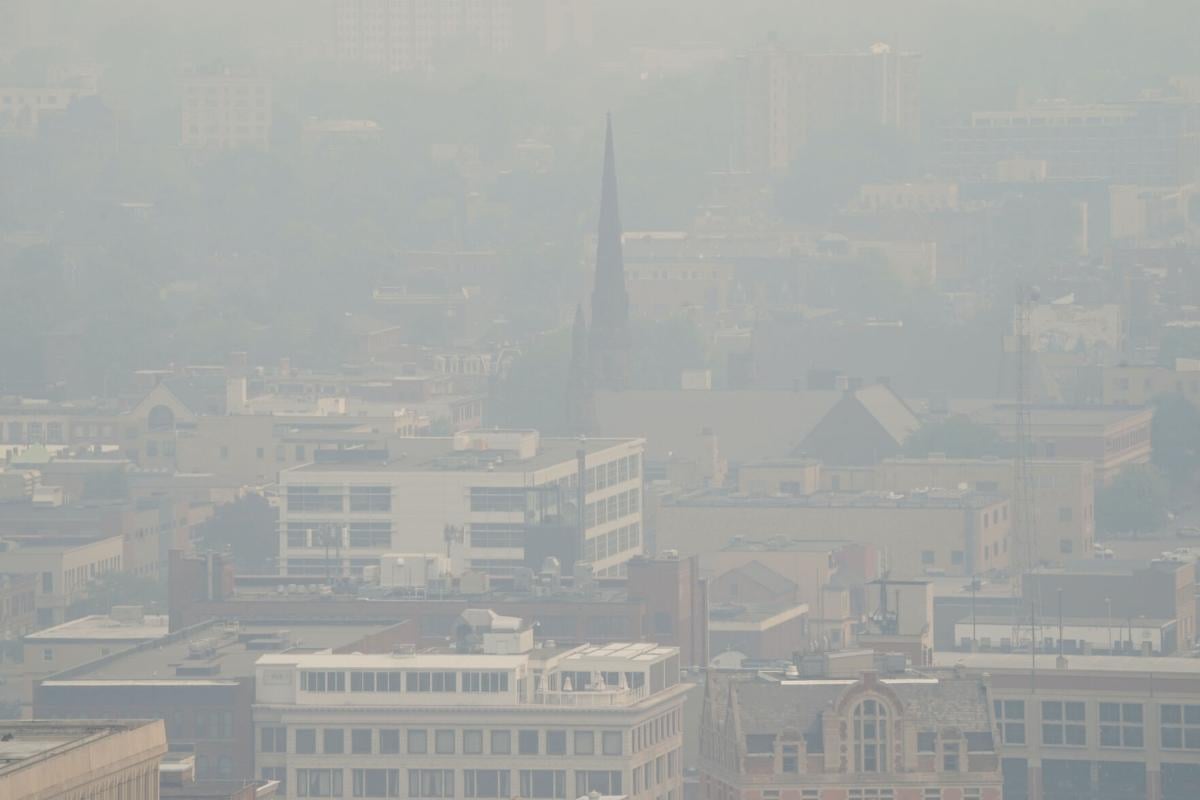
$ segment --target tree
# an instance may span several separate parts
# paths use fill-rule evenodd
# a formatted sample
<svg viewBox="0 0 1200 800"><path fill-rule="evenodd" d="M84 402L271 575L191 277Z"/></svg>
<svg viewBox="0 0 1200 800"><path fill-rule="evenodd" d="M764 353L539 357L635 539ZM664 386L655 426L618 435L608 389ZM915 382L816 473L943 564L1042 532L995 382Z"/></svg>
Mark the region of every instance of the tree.
<svg viewBox="0 0 1200 800"><path fill-rule="evenodd" d="M259 494L248 494L236 500L218 507L214 515L199 526L198 533L203 546L210 550L231 552L238 568L248 573L272 571L278 552L277 511Z"/></svg>
<svg viewBox="0 0 1200 800"><path fill-rule="evenodd" d="M957 414L940 421L927 423L908 437L904 448L907 456L917 458L927 457L932 453L941 453L953 458L976 458L1002 455L1003 448L993 428L975 422L965 415Z"/></svg>
<svg viewBox="0 0 1200 800"><path fill-rule="evenodd" d="M1200 464L1200 410L1180 394L1167 394L1157 397L1154 402L1155 408L1151 431L1152 451L1152 461L1175 486L1185 485L1194 475Z"/></svg>
<svg viewBox="0 0 1200 800"><path fill-rule="evenodd" d="M1152 465L1138 465L1124 468L1109 485L1097 490L1095 515L1097 532L1105 534L1138 533L1159 531L1166 523L1169 486L1161 472Z"/></svg>
<svg viewBox="0 0 1200 800"><path fill-rule="evenodd" d="M109 571L91 580L87 586L84 598L72 604L68 610L68 616L74 618L90 614L108 614L114 606L129 605L139 605L151 610L159 609L165 605L166 597L166 584L155 578L122 571Z"/></svg>

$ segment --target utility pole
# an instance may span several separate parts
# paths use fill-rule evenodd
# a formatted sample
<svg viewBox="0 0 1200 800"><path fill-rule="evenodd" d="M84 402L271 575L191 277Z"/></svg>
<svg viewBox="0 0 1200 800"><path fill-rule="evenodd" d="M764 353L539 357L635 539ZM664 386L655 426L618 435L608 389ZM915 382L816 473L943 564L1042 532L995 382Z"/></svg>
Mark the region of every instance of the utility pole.
<svg viewBox="0 0 1200 800"><path fill-rule="evenodd" d="M1113 655L1112 622L1112 608L1111 599L1106 597L1105 600L1107 612L1107 625L1108 647L1109 654Z"/></svg>

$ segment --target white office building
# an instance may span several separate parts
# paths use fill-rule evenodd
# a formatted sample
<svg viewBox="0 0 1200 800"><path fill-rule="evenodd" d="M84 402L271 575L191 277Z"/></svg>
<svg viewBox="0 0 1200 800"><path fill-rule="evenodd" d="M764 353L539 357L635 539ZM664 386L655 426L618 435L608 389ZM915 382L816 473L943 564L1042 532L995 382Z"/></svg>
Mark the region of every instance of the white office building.
<svg viewBox="0 0 1200 800"><path fill-rule="evenodd" d="M565 800L595 793L653 800L682 800L682 709L688 685L680 683L678 648L643 643L534 648L532 630L516 619L469 611L490 616L487 633L461 635L455 649L405 654L268 654L257 661L255 710L256 766L261 777L280 780L286 797L451 798L539 798Z"/></svg>
<svg viewBox="0 0 1200 800"><path fill-rule="evenodd" d="M280 572L289 575L357 575L389 554L449 554L454 572L470 570L507 577L526 564L538 569L545 556L557 556L565 568L575 560L590 562L595 576L623 576L627 561L643 553L642 510L642 439L557 439L540 437L536 431L478 430L447 437L411 437L391 439L383 450L323 450L316 453L316 462L281 471ZM587 537L579 541L580 470L584 475L583 522Z"/></svg>

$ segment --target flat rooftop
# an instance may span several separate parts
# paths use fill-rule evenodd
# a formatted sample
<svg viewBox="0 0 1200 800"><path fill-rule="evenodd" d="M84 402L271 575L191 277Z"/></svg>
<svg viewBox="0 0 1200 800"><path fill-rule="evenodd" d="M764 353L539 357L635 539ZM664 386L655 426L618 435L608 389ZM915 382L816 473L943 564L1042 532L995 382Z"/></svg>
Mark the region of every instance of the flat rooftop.
<svg viewBox="0 0 1200 800"><path fill-rule="evenodd" d="M807 540L784 537L772 537L765 539L749 539L742 537L735 537L722 547L719 552L801 552L824 553L835 551L852 544L852 540L844 539L813 539Z"/></svg>
<svg viewBox="0 0 1200 800"><path fill-rule="evenodd" d="M679 506L722 507L881 509L980 509L1007 501L1003 495L963 490L939 490L906 493L873 491L861 492L825 492L796 496L754 496L717 490L704 490L676 498L673 504Z"/></svg>
<svg viewBox="0 0 1200 800"><path fill-rule="evenodd" d="M454 437L413 437L394 440L392 450L385 455L381 450L379 459L355 458L351 450L346 460L316 462L287 469L284 474L303 476L334 471L399 473L406 472L489 472L522 473L546 468L574 460L581 446L590 455L621 445L638 442L638 438L540 438L537 454L521 460L514 451L469 449L455 450ZM322 457L333 457L323 451Z"/></svg>
<svg viewBox="0 0 1200 800"><path fill-rule="evenodd" d="M1059 670L1056 664L1057 654L1039 654L1032 657L1027 653L979 653L935 652L934 657L934 667L952 667L960 665L969 670L1018 672L1029 674L1033 663L1039 673L1053 674L1066 671L1095 672L1178 674L1194 677L1200 670L1200 659L1182 657L1082 655L1068 655L1066 670Z"/></svg>
<svg viewBox="0 0 1200 800"><path fill-rule="evenodd" d="M1085 627L1102 629L1106 628L1120 633L1127 630L1130 620L1126 617L1119 616L1109 617L1100 616L1094 617L1080 617L1064 616L1062 621L1065 627ZM1028 614L1020 611L1015 618L1011 615L976 615L973 622L978 625L997 625L1023 627L1028 628ZM1174 625L1177 621L1170 619L1135 617L1132 621L1133 626L1141 628L1150 627L1162 628ZM1054 632L1057 628L1058 620L1056 616L1038 617L1038 628ZM956 625L972 625L972 618L968 616L957 621ZM1195 662L1194 666L1200 672L1200 662Z"/></svg>
<svg viewBox="0 0 1200 800"><path fill-rule="evenodd" d="M90 615L28 634L24 638L42 643L54 642L119 641L128 641L133 642L157 639L167 636L169 632L169 617L165 615L146 615L135 621L124 621L105 615Z"/></svg>
<svg viewBox="0 0 1200 800"><path fill-rule="evenodd" d="M1185 555L1173 552L1168 554L1171 558L1146 559L1132 558L1106 558L1080 559L1068 561L1057 567L1041 567L1033 571L1034 575L1102 576L1106 577L1131 576L1136 572L1143 572L1153 569L1169 572L1186 567L1191 568L1195 560L1195 554Z"/></svg>
<svg viewBox="0 0 1200 800"><path fill-rule="evenodd" d="M327 623L316 625L294 624L256 624L229 626L219 623L195 626L172 635L169 641L156 640L50 676L44 683L52 686L62 682L139 681L192 683L198 681L222 682L254 676L256 660L265 655L285 653L303 654L314 653L343 646L385 629L394 623L389 622L374 623ZM219 667L205 675L191 674L176 675L178 666L197 668L206 665Z"/></svg>
<svg viewBox="0 0 1200 800"><path fill-rule="evenodd" d="M1139 406L1045 405L1034 405L1029 408L1030 425L1034 427L1041 426L1071 427L1084 428L1125 423L1142 416L1152 416L1152 408ZM964 411L977 423L994 425L1012 425L1015 418L1015 404L1000 402Z"/></svg>
<svg viewBox="0 0 1200 800"><path fill-rule="evenodd" d="M127 731L149 723L145 720L80 721L54 720L0 721L0 776L17 771L43 758L60 755L78 747L112 734Z"/></svg>

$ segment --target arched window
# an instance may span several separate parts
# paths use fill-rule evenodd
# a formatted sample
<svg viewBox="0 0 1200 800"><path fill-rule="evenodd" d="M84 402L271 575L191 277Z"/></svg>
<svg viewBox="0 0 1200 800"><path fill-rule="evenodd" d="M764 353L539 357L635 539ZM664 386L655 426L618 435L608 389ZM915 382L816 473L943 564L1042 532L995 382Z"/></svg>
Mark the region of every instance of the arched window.
<svg viewBox="0 0 1200 800"><path fill-rule="evenodd" d="M157 405L150 410L147 421L149 430L155 432L172 430L175 426L175 416L172 410L166 406L162 405Z"/></svg>
<svg viewBox="0 0 1200 800"><path fill-rule="evenodd" d="M881 773L886 771L887 757L887 742L888 712L885 704L873 699L866 699L857 705L853 712L853 741L855 760L855 771L863 773Z"/></svg>

